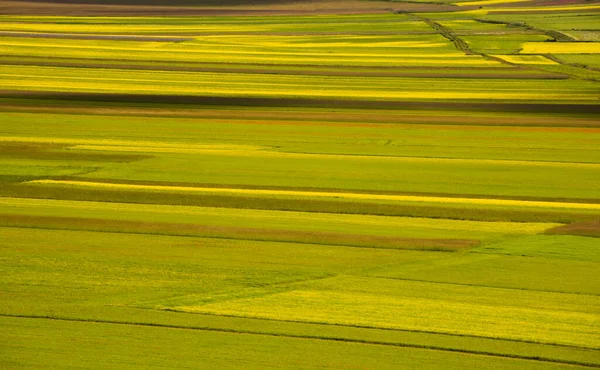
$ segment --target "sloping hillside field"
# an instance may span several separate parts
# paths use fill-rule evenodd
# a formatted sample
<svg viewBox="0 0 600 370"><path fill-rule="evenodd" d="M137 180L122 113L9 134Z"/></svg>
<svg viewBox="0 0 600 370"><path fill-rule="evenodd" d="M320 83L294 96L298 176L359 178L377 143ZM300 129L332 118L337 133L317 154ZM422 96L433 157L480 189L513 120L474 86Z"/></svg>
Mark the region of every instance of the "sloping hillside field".
<svg viewBox="0 0 600 370"><path fill-rule="evenodd" d="M0 1L0 369L162 368L499 369L600 369L600 4L594 1L517 0L412 2L345 1L259 2L181 1L177 3L74 1L49 2Z"/></svg>

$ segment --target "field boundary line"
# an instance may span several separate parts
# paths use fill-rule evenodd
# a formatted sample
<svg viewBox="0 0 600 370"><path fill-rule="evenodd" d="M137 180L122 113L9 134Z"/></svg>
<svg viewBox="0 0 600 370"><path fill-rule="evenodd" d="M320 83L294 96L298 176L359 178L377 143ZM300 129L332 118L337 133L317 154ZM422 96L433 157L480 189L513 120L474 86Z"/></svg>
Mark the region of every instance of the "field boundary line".
<svg viewBox="0 0 600 370"><path fill-rule="evenodd" d="M374 345L421 349L484 356L553 363L573 365L592 368L600 368L600 364L555 359L537 356L514 355L484 351L475 351L463 349L405 343L399 343L380 341L373 341L357 339L326 336L321 336L275 333L246 330L241 330L222 328L200 327L154 323L145 323L125 321L116 321L96 319L73 318L63 317L36 315L0 314L0 317L28 319L33 319L63 321L85 323L90 323L120 325L150 327L183 330L210 331L235 334L258 335L277 337L330 341Z"/></svg>

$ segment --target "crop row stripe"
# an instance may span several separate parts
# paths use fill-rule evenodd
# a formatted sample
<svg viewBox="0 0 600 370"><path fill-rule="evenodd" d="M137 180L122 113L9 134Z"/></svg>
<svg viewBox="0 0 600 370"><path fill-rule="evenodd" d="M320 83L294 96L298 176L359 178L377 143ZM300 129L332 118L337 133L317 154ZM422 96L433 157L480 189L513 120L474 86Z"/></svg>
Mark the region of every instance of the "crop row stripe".
<svg viewBox="0 0 600 370"><path fill-rule="evenodd" d="M80 187L117 189L126 190L140 190L164 192L220 193L225 194L262 195L275 196L340 198L351 199L395 201L415 202L448 203L478 205L488 205L551 208L560 208L579 209L600 210L600 204L594 203L555 202L545 201L512 200L508 199L474 198L447 197L379 194L303 191L255 189L227 188L193 187L125 184L103 183L80 181L54 180L35 180L28 183L48 185L60 185Z"/></svg>

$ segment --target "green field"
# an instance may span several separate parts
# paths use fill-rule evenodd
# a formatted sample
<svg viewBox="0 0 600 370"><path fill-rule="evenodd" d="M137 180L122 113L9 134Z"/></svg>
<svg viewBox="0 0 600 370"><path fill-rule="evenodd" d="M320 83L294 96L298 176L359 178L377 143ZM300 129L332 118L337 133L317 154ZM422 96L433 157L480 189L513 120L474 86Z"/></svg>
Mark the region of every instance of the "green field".
<svg viewBox="0 0 600 370"><path fill-rule="evenodd" d="M315 3L188 2L166 8L125 4L116 8L90 1L86 5L29 3L17 7L6 1L0 27L0 368L130 368L577 369L600 368L600 87L598 28L600 18L596 4L530 1L346 2L331 0Z"/></svg>

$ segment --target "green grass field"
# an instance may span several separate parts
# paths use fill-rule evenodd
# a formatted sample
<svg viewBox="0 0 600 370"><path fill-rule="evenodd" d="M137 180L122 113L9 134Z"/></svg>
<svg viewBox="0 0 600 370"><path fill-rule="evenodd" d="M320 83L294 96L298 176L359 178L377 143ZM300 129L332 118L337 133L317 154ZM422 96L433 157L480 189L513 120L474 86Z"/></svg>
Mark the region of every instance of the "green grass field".
<svg viewBox="0 0 600 370"><path fill-rule="evenodd" d="M27 3L0 17L0 368L130 368L583 369L600 368L600 120L597 5L583 2L568 5L536 1L416 2L391 1L386 4L329 0L318 4L191 4L190 15L150 16L153 7Z"/></svg>

